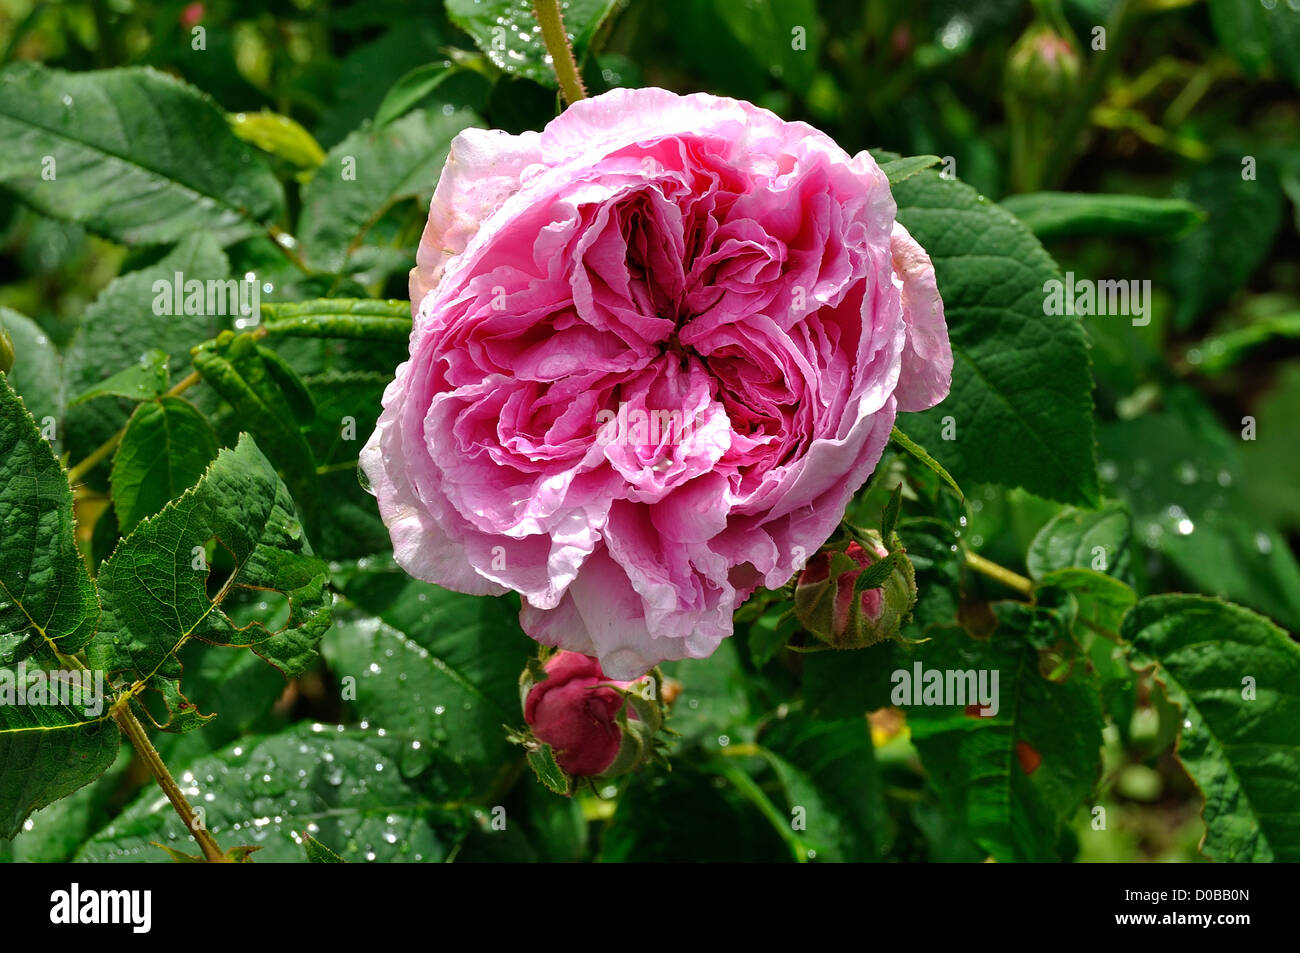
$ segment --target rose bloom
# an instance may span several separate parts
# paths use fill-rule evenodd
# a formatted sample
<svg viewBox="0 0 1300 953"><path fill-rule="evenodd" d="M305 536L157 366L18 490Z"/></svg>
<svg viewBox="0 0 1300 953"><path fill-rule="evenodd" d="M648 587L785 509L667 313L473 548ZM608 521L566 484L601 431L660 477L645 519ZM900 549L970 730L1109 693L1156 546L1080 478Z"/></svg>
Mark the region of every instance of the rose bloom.
<svg viewBox="0 0 1300 953"><path fill-rule="evenodd" d="M819 130L736 100L650 89L619 89L573 104L539 134L466 129L454 141L434 197L410 282L414 319L409 356L384 394L382 416L360 456L402 567L418 578L470 594L521 593L521 625L537 641L596 657L610 679L633 679L663 660L707 657L733 631L732 612L759 586L780 587L827 538L880 458L898 411L922 411L947 396L952 361L931 259L899 223L886 177L867 152L851 157Z"/></svg>

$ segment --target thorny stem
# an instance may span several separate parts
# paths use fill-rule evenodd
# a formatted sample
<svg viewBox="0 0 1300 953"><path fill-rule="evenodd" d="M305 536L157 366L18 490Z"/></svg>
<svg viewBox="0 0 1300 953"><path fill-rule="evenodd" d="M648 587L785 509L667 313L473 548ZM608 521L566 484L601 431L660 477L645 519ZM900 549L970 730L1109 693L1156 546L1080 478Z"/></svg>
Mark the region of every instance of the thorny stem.
<svg viewBox="0 0 1300 953"><path fill-rule="evenodd" d="M561 93L567 104L586 98L586 92L580 77L574 55L566 34L558 0L534 0L533 5L535 16L541 28L544 44L551 57L553 68L559 82Z"/></svg>
<svg viewBox="0 0 1300 953"><path fill-rule="evenodd" d="M1031 580L1014 572L975 553L966 551L964 560L966 566L1017 591L1027 598L1032 598L1035 586Z"/></svg>
<svg viewBox="0 0 1300 953"><path fill-rule="evenodd" d="M130 709L128 695L113 706L113 717L130 740L199 846L208 863L226 863L227 859L214 838L196 819L195 812L165 765L143 726Z"/></svg>
<svg viewBox="0 0 1300 953"><path fill-rule="evenodd" d="M89 472L111 455L124 436L125 426L83 460L68 470L68 482L75 486ZM201 381L199 372L193 371L174 386L163 396L177 396Z"/></svg>

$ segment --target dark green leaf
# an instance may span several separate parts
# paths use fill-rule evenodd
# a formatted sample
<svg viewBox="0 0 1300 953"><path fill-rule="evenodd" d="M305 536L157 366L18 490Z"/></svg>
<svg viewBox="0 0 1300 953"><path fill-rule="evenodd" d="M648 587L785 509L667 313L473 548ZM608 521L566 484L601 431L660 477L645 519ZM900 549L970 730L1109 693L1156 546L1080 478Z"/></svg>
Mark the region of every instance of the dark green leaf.
<svg viewBox="0 0 1300 953"><path fill-rule="evenodd" d="M514 0L447 0L447 16L471 36L479 47L496 66L508 73L519 75L554 88L558 85L530 5L522 5ZM613 14L618 5L617 0L567 0L562 11L566 33L572 38L575 55L581 61L593 37L605 19Z"/></svg>
<svg viewBox="0 0 1300 953"><path fill-rule="evenodd" d="M141 520L158 512L168 503L197 482L219 451L216 437L206 420L190 403L178 397L163 397L140 405L131 417L113 460L110 483L120 533L127 536Z"/></svg>
<svg viewBox="0 0 1300 953"><path fill-rule="evenodd" d="M1240 607L1201 596L1169 595L1142 599L1124 620L1123 634L1132 644L1135 665L1154 665L1171 701L1181 708L1184 721L1176 753L1204 795L1205 853L1215 861L1262 862L1300 860L1300 741L1295 730L1300 721L1300 648L1280 629L1266 619Z"/></svg>
<svg viewBox="0 0 1300 953"><path fill-rule="evenodd" d="M1186 232L1204 221L1207 216L1196 205L1181 199L1162 199L1136 195L1116 195L1051 192L1040 192L1008 196L1002 202L1003 207L1025 223L1038 238L1089 236L1170 236Z"/></svg>
<svg viewBox="0 0 1300 953"><path fill-rule="evenodd" d="M111 396L136 401L149 401L163 394L169 386L168 353L154 347L142 355L139 362L113 375L95 387L83 392L70 402L69 406L75 406L95 398Z"/></svg>
<svg viewBox="0 0 1300 953"><path fill-rule="evenodd" d="M1089 362L1083 332L1077 317L1044 315L1045 282L1061 278L1054 263L1027 229L1013 216L979 196L969 186L927 170L896 187L899 218L934 261L955 360L952 392L936 409L910 416L903 425L960 481L986 481L1018 486L1059 501L1092 504L1098 499Z"/></svg>
<svg viewBox="0 0 1300 953"><path fill-rule="evenodd" d="M268 304L263 307L266 333L273 336L295 336L325 338L339 338L368 341L381 340L406 344L411 330L411 305L406 300L318 299L304 302Z"/></svg>
<svg viewBox="0 0 1300 953"><path fill-rule="evenodd" d="M280 185L247 145L233 135L224 116L206 96L168 75L139 68L70 73L26 62L8 66L0 75L0 138L7 144L0 156L0 183L45 214L83 224L93 230L126 244L171 242L202 232L226 242L260 230L283 213L284 197ZM43 175L50 157L56 162L52 175Z"/></svg>

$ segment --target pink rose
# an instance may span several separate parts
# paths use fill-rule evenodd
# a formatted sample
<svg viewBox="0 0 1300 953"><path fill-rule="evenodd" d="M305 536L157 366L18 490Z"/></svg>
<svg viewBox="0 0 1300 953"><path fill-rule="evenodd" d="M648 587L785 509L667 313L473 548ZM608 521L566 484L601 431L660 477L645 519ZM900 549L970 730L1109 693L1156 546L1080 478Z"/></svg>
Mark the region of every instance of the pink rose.
<svg viewBox="0 0 1300 953"><path fill-rule="evenodd" d="M403 568L419 578L472 594L521 593L523 628L540 642L595 656L612 678L633 679L664 659L707 657L732 631L732 613L758 586L779 587L828 538L880 458L897 412L927 409L947 395L952 360L931 260L899 224L886 177L866 152L850 157L823 133L740 101L654 89L619 89L572 105L538 135L467 129L456 138L435 194L410 284L414 316L409 355L385 393L383 414L361 457Z"/></svg>
<svg viewBox="0 0 1300 953"><path fill-rule="evenodd" d="M614 761L620 750L623 735L615 719L624 704L624 697L614 686L625 687L626 683L612 683L605 677L597 660L579 653L559 652L543 665L548 677L537 683L529 690L524 703L524 717L537 739L552 746L557 764L568 774L579 777L600 776Z"/></svg>

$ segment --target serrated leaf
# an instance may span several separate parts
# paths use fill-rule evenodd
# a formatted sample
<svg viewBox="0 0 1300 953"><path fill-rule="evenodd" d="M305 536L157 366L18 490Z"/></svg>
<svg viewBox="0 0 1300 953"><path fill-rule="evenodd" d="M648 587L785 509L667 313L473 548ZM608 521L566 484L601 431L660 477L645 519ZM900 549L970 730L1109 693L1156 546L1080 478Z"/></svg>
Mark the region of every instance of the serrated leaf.
<svg viewBox="0 0 1300 953"><path fill-rule="evenodd" d="M248 146L232 134L224 117L208 97L172 77L144 67L72 73L24 61L0 71L0 138L7 144L0 156L0 184L44 214L86 225L94 231L126 244L168 243L202 231L226 242L255 232L284 213L284 195L279 183ZM55 160L52 176L43 175L48 156Z"/></svg>
<svg viewBox="0 0 1300 953"><path fill-rule="evenodd" d="M113 459L110 484L120 534L128 535L141 520L158 512L168 503L198 481L218 452L218 439L206 419L188 402L178 397L163 397L140 405L132 415Z"/></svg>
<svg viewBox="0 0 1300 953"><path fill-rule="evenodd" d="M1030 576L1038 580L1050 571L1073 567L1089 568L1132 583L1132 517L1127 504L1115 501L1108 501L1097 510L1083 510L1068 506L1050 520L1038 532L1029 546L1026 562Z"/></svg>
<svg viewBox="0 0 1300 953"><path fill-rule="evenodd" d="M315 462L308 443L300 428L295 404L301 404L302 397L291 399L282 385L286 375L295 376L286 361L268 362L253 333L236 334L226 332L197 349L193 356L194 367L204 379L234 410L238 426L257 437L268 449L267 454L285 478L306 519L313 522L318 516L319 488Z"/></svg>
<svg viewBox="0 0 1300 953"><path fill-rule="evenodd" d="M345 863L341 857L333 851L326 847L309 834L301 834L301 841L308 861L312 863Z"/></svg>
<svg viewBox="0 0 1300 953"><path fill-rule="evenodd" d="M1016 618L1002 617L1002 623L988 640L975 640L958 628L935 632L932 640L915 647L911 665L902 667L912 677L919 662L923 673L937 671L945 681L953 672L998 673L998 713L984 717L966 706L980 703L969 697L954 705L904 704L911 736L946 813L958 821L991 856L1000 861L1034 861L1055 859L1060 828L1091 792L1101 770L1102 717L1096 684L1078 668L1063 685L1040 675L1036 652L1026 643L1024 631L1013 631L1037 614L1021 607ZM913 684L913 702L924 687L925 675L920 686Z"/></svg>
<svg viewBox="0 0 1300 953"><path fill-rule="evenodd" d="M475 114L461 110L445 116L440 109L415 111L381 129L358 129L332 149L302 195L302 209L297 236L307 263L320 270L335 273L343 270L351 253L358 247L371 226L394 204L404 199L432 195L453 137L464 128L480 124Z"/></svg>
<svg viewBox="0 0 1300 953"><path fill-rule="evenodd" d="M471 35L476 44L496 66L508 73L524 77L555 89L557 84L553 69L546 59L547 53L535 20L530 3L521 4L515 0L447 0L446 11L451 21ZM593 37L605 19L614 13L619 0L567 0L562 12L566 34L572 37L575 55L580 64Z"/></svg>
<svg viewBox="0 0 1300 953"><path fill-rule="evenodd" d="M403 300L336 299L317 299L311 301L263 305L264 329L268 335L279 337L337 338L372 341L377 340L406 343L412 327L410 302Z"/></svg>
<svg viewBox="0 0 1300 953"><path fill-rule="evenodd" d="M57 654L78 652L93 636L100 611L95 591L75 543L71 491L64 471L4 374L0 374L0 837L13 837L31 812L75 791L102 774L115 757L120 736L108 713L103 695L92 697L94 684ZM27 697L24 674L37 674L48 689L75 678L83 692L58 699Z"/></svg>
<svg viewBox="0 0 1300 953"><path fill-rule="evenodd" d="M1058 269L1033 235L1011 214L982 198L970 187L927 170L901 183L894 191L899 208L898 218L933 259L955 359L951 395L933 410L908 416L900 426L913 433L960 482L977 481L1014 485L1063 502L1094 504L1098 499L1089 361L1083 331L1076 317L1044 315L1044 282L1061 279ZM952 418L957 439L943 440L945 418Z"/></svg>
<svg viewBox="0 0 1300 953"><path fill-rule="evenodd" d="M1190 230L1205 221L1206 215L1197 205L1182 199L1165 199L1136 195L1118 195L1054 192L1038 192L1009 196L1001 202L1002 206L1026 224L1038 238L1090 236L1174 236Z"/></svg>
<svg viewBox="0 0 1300 953"><path fill-rule="evenodd" d="M934 165L939 164L942 160L939 156L929 155L904 157L880 162L881 171L885 173L891 187Z"/></svg>
<svg viewBox="0 0 1300 953"><path fill-rule="evenodd" d="M570 794L568 777L559 766L555 759L551 746L543 744L538 750L529 751L527 755L527 761L535 776L540 783L551 792L562 795Z"/></svg>
<svg viewBox="0 0 1300 953"><path fill-rule="evenodd" d="M365 612L344 612L322 646L335 677L355 679L354 717L420 746L406 755L420 761L436 755L447 762L443 775L452 797L485 792L502 766L524 754L507 740L504 725L522 722L518 696L518 678L535 646L520 630L516 610L506 599L466 596L393 573L360 573L339 583L345 595Z"/></svg>
<svg viewBox="0 0 1300 953"><path fill-rule="evenodd" d="M92 662L125 685L159 690L174 717L192 717L178 686L181 668L175 653L191 638L219 645L248 648L290 677L303 671L316 657L315 646L331 620L326 564L312 555L287 490L250 436L242 435L235 449L222 451L198 484L158 514L143 521L100 568L98 580L103 611L99 636L87 651ZM224 605L234 591L279 592L289 599L289 616L273 628L262 621L237 622ZM223 578L215 574L204 549L218 547L232 565Z"/></svg>
<svg viewBox="0 0 1300 953"><path fill-rule="evenodd" d="M1267 619L1241 607L1200 596L1170 595L1145 598L1125 617L1122 634L1133 645L1132 660L1136 666L1156 665L1156 674L1184 719L1176 753L1204 795L1206 833L1202 848L1212 860L1245 862L1300 861L1300 741L1295 730L1300 721L1300 647Z"/></svg>
<svg viewBox="0 0 1300 953"><path fill-rule="evenodd" d="M802 821L800 838L816 852L816 860L835 862L861 862L879 859L880 838L887 826L881 781L867 722L862 717L836 721L826 721L795 713L782 719L775 719L759 740L774 757L771 761L786 791L788 818Z"/></svg>
<svg viewBox="0 0 1300 953"><path fill-rule="evenodd" d="M12 309L0 305L0 327L7 332L14 350L14 362L8 373L10 385L22 398L33 418L40 424L48 418L58 421L63 414L63 362L61 356L48 336L35 321Z"/></svg>
<svg viewBox="0 0 1300 953"><path fill-rule="evenodd" d="M167 390L169 384L168 353L154 347L143 354L137 363L111 376L98 385L82 392L70 402L68 406L75 406L93 399L111 396L136 401L148 401L160 396Z"/></svg>
<svg viewBox="0 0 1300 953"><path fill-rule="evenodd" d="M154 292L155 285L161 282L170 290L179 272L186 280L222 280L229 276L229 262L213 238L206 234L197 234L181 241L167 255L151 266L116 277L86 310L80 329L68 348L65 364L66 390L75 395L99 386L115 372L136 364L154 348L168 353L170 374L178 378L189 374L192 348L230 326L231 316L214 314L194 315L172 315L173 293L169 290ZM132 409L111 398L72 407L66 415L64 438L74 460L84 457L123 427Z"/></svg>
<svg viewBox="0 0 1300 953"><path fill-rule="evenodd" d="M347 862L439 862L445 860L461 834L464 817L433 802L397 768L403 742L361 730L336 731L334 726L301 724L275 736L246 738L218 753L172 767L173 772L193 779L188 785L198 791L194 802L204 805L206 826L220 844L246 841L260 848L254 859L259 863L301 863L304 849L295 837L307 833ZM146 791L78 851L78 861L167 862L166 856L150 843L188 845L190 836L182 821L156 791Z"/></svg>

